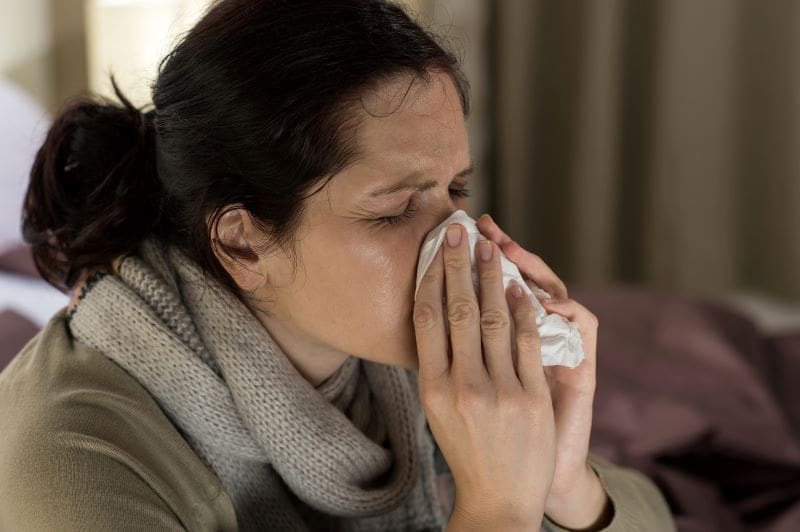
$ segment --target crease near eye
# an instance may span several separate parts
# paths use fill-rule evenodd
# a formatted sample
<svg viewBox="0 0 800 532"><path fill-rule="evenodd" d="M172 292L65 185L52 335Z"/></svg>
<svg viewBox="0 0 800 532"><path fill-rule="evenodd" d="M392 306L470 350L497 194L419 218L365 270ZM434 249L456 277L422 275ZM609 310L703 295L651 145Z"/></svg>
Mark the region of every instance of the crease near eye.
<svg viewBox="0 0 800 532"><path fill-rule="evenodd" d="M414 197L412 196L404 212L399 215L381 217L374 220L375 224L379 227L396 226L401 225L411 219L418 209L418 208L414 202ZM470 196L471 192L469 188L463 187L464 188L453 189L449 189L450 195L457 198L466 198Z"/></svg>

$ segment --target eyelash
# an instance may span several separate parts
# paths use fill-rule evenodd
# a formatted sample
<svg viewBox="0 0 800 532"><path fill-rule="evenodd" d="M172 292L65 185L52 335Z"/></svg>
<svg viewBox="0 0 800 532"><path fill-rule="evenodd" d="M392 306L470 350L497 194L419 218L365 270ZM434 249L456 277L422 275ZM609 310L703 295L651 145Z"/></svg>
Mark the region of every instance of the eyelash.
<svg viewBox="0 0 800 532"><path fill-rule="evenodd" d="M413 202L409 202L409 204L405 211L401 214L396 216L390 216L378 218L375 221L378 226L382 227L394 225L404 222L413 217L413 215L417 210L417 208L413 206ZM458 198L465 198L470 196L471 192L469 188L464 188L460 189L449 189L450 194Z"/></svg>

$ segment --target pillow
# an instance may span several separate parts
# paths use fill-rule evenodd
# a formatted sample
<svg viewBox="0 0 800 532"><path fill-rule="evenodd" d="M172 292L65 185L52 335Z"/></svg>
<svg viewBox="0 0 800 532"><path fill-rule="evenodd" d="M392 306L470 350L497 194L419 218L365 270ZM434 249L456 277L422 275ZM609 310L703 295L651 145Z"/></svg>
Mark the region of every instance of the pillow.
<svg viewBox="0 0 800 532"><path fill-rule="evenodd" d="M9 248L23 243L21 236L22 205L29 180L29 175L36 153L44 140L51 120L42 107L22 90L6 80L0 78L0 116L4 117L0 122L0 253Z"/></svg>
<svg viewBox="0 0 800 532"><path fill-rule="evenodd" d="M34 278L41 279L41 277L36 269L30 246L23 243L19 243L10 246L4 251L0 251L0 271L7 272Z"/></svg>

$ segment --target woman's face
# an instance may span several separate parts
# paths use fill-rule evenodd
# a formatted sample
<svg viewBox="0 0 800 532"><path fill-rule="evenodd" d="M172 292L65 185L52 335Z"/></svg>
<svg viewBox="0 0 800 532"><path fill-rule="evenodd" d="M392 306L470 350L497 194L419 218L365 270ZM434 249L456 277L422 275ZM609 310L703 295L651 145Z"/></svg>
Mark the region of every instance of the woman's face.
<svg viewBox="0 0 800 532"><path fill-rule="evenodd" d="M331 179L327 186L310 198L298 238L298 266L295 277L289 257L275 253L259 258L267 281L258 290L275 301L268 303L271 316L258 316L303 374L316 384L335 370L349 356L416 369L418 364L412 316L416 270L420 248L426 235L456 209L466 209L466 200L456 191L466 189L471 160L466 129L457 90L448 75L434 72L430 85L416 78L409 90L410 77L399 77L364 95L358 138L364 157ZM394 224L380 222L379 218L400 215ZM425 184L425 191L410 188ZM379 193L386 188L394 188L395 192Z"/></svg>

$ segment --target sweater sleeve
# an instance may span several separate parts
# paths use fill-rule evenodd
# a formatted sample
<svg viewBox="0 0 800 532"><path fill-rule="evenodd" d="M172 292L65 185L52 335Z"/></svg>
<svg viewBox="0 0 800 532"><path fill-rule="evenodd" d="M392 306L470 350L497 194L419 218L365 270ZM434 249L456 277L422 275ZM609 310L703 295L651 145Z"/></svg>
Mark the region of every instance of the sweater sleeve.
<svg viewBox="0 0 800 532"><path fill-rule="evenodd" d="M613 506L613 517L609 525L595 532L636 532L645 530L649 532L674 532L676 528L673 518L663 495L653 481L637 470L618 466L603 458L590 452L587 460L597 474ZM541 527L547 532L571 532L573 530L560 526L545 515Z"/></svg>
<svg viewBox="0 0 800 532"><path fill-rule="evenodd" d="M64 433L59 440L47 439L30 439L10 447L13 452L4 454L0 460L0 499L2 503L0 514L0 529L27 531L84 531L88 532L118 530L186 531L171 509L149 483L126 464L130 458L106 442L85 435Z"/></svg>
<svg viewBox="0 0 800 532"><path fill-rule="evenodd" d="M218 478L209 470L143 387L117 364L81 343L69 340L64 321L64 308L25 347L0 374L0 530L35 532L42 531L81 532L118 531L234 531L238 528L232 503Z"/></svg>

